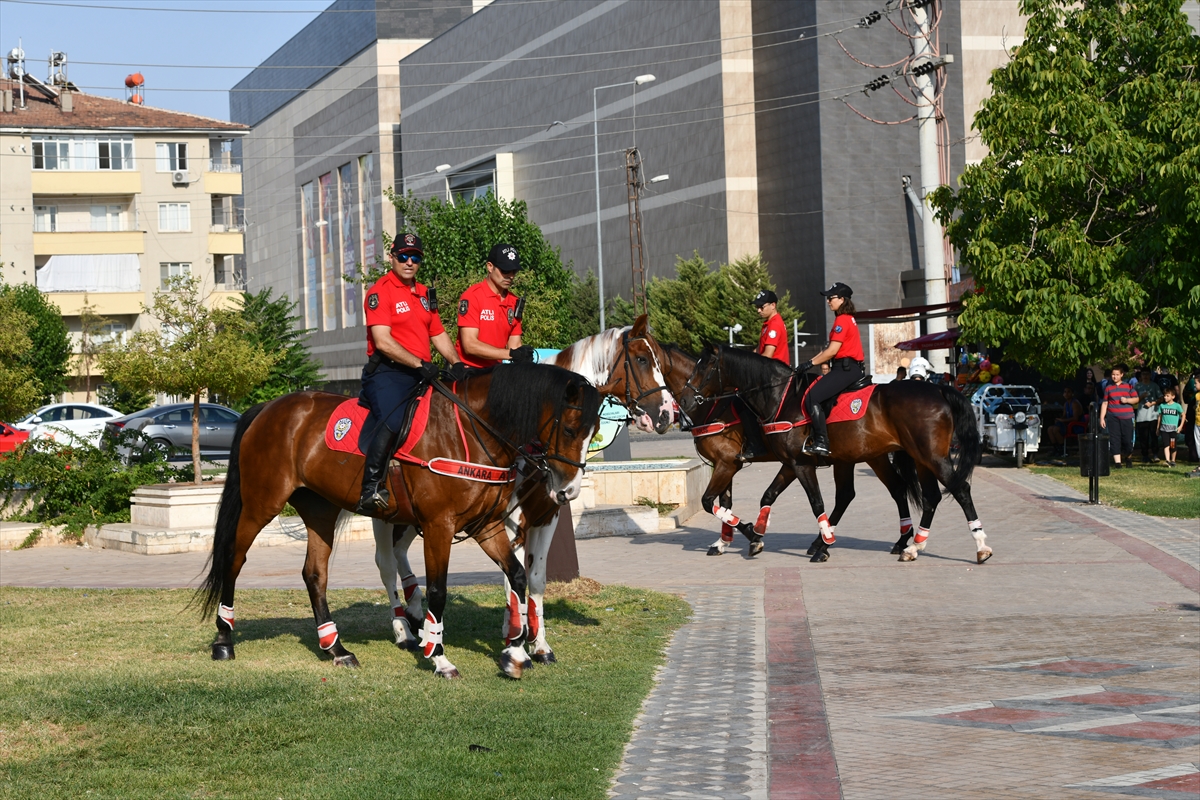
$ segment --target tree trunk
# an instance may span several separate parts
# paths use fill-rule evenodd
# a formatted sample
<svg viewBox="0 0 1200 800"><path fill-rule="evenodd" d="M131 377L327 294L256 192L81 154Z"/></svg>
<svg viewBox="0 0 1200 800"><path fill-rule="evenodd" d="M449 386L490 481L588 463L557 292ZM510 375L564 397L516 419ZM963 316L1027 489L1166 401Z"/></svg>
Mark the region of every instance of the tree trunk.
<svg viewBox="0 0 1200 800"><path fill-rule="evenodd" d="M192 429L192 459L194 471L194 483L198 485L202 484L202 480L199 437L200 393L195 393L193 400Z"/></svg>

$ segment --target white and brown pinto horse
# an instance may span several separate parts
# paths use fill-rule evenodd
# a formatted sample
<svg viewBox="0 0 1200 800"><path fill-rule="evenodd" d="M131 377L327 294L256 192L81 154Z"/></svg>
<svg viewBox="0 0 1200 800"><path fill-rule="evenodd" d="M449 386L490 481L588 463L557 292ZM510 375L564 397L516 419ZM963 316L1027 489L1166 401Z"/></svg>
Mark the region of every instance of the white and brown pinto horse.
<svg viewBox="0 0 1200 800"><path fill-rule="evenodd" d="M609 395L625 406L637 427L645 432L664 433L674 421L675 400L666 386L664 371L666 355L650 334L644 314L630 327L611 329L573 343L546 362L585 376L603 394ZM528 464L521 464L505 523L515 556L524 564L528 555L528 605L522 603L505 576L505 588L508 605L502 632L508 642L517 637L527 619L531 659L545 664L556 660L547 640L544 619L544 594L546 582L546 561L561 509L545 491L538 491L546 476ZM393 631L396 643L411 650L417 646L415 631L421 627L423 595L408 558L407 551L420 532L413 526L401 528L375 519L376 563L392 606Z"/></svg>

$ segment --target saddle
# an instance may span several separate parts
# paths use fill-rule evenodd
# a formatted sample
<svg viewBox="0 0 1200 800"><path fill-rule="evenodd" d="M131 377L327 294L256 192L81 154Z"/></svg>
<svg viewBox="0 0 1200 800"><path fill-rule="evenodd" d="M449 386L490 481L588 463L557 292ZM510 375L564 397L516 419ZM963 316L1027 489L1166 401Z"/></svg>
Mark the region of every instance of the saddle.
<svg viewBox="0 0 1200 800"><path fill-rule="evenodd" d="M829 424L860 419L865 415L869 401L876 387L868 376L864 376L834 398L832 408L827 408L826 420ZM763 424L764 434L777 434L786 432L809 423L807 415L802 412L800 417L794 421L781 421ZM822 378L817 378L805 389L800 409L804 408L804 400L809 392Z"/></svg>

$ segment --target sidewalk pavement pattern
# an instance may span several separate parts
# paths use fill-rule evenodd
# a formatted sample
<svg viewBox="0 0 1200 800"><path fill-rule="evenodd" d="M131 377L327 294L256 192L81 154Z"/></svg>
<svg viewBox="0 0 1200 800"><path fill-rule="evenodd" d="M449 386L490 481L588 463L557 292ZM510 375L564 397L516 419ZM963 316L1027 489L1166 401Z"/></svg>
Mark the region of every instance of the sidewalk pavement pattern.
<svg viewBox="0 0 1200 800"><path fill-rule="evenodd" d="M646 702L610 794L620 798L1115 798L1194 798L1200 795L1200 525L1081 505L1079 495L1048 478L1001 467L984 467L973 480L975 501L996 556L978 566L963 515L950 498L942 503L925 553L908 565L888 553L898 533L894 503L867 469L856 472L858 496L841 522L830 562L812 565L804 554L817 529L803 493L793 486L776 504L763 555L746 559L744 542L721 558L704 556L719 527L703 513L675 532L577 542L582 573L597 580L681 593L695 613L671 643L655 689ZM32 586L195 586L205 554L145 556L72 547L0 553L0 584ZM299 588L303 545L253 549L238 586ZM379 587L370 541L339 544L331 564L331 586ZM452 583L498 582L499 574L476 546L464 543L453 551ZM735 484L735 511L752 518L774 468L757 464L742 471ZM662 440L647 455L686 455L688 442ZM832 507L832 476L822 469L821 486ZM413 566L423 574L418 547Z"/></svg>

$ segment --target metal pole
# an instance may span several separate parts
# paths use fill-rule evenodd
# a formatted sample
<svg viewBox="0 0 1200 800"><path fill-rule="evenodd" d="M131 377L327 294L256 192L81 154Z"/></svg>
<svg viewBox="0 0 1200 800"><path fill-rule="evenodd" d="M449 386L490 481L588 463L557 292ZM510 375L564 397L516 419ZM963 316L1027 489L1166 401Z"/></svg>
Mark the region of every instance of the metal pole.
<svg viewBox="0 0 1200 800"><path fill-rule="evenodd" d="M799 352L800 347L799 342L798 318L795 318L793 325L793 351L793 365L800 365Z"/></svg>
<svg viewBox="0 0 1200 800"><path fill-rule="evenodd" d="M601 207L599 173L598 146L598 121L597 88L593 89L594 158L596 206L597 253L599 300L599 316L601 333L606 329L605 318L605 302L601 223Z"/></svg>
<svg viewBox="0 0 1200 800"><path fill-rule="evenodd" d="M946 302L943 232L930 201L930 195L940 184L935 97L935 80L932 72L914 78L921 99L917 112L923 207L921 217L924 247L925 301L929 306ZM933 49L928 6L913 4L911 11L918 27L918 36L914 40L914 56L926 60L936 58L938 54ZM930 334L947 331L947 325L944 317L926 320L926 333ZM945 357L939 352L931 355L930 360L938 371L946 371Z"/></svg>

